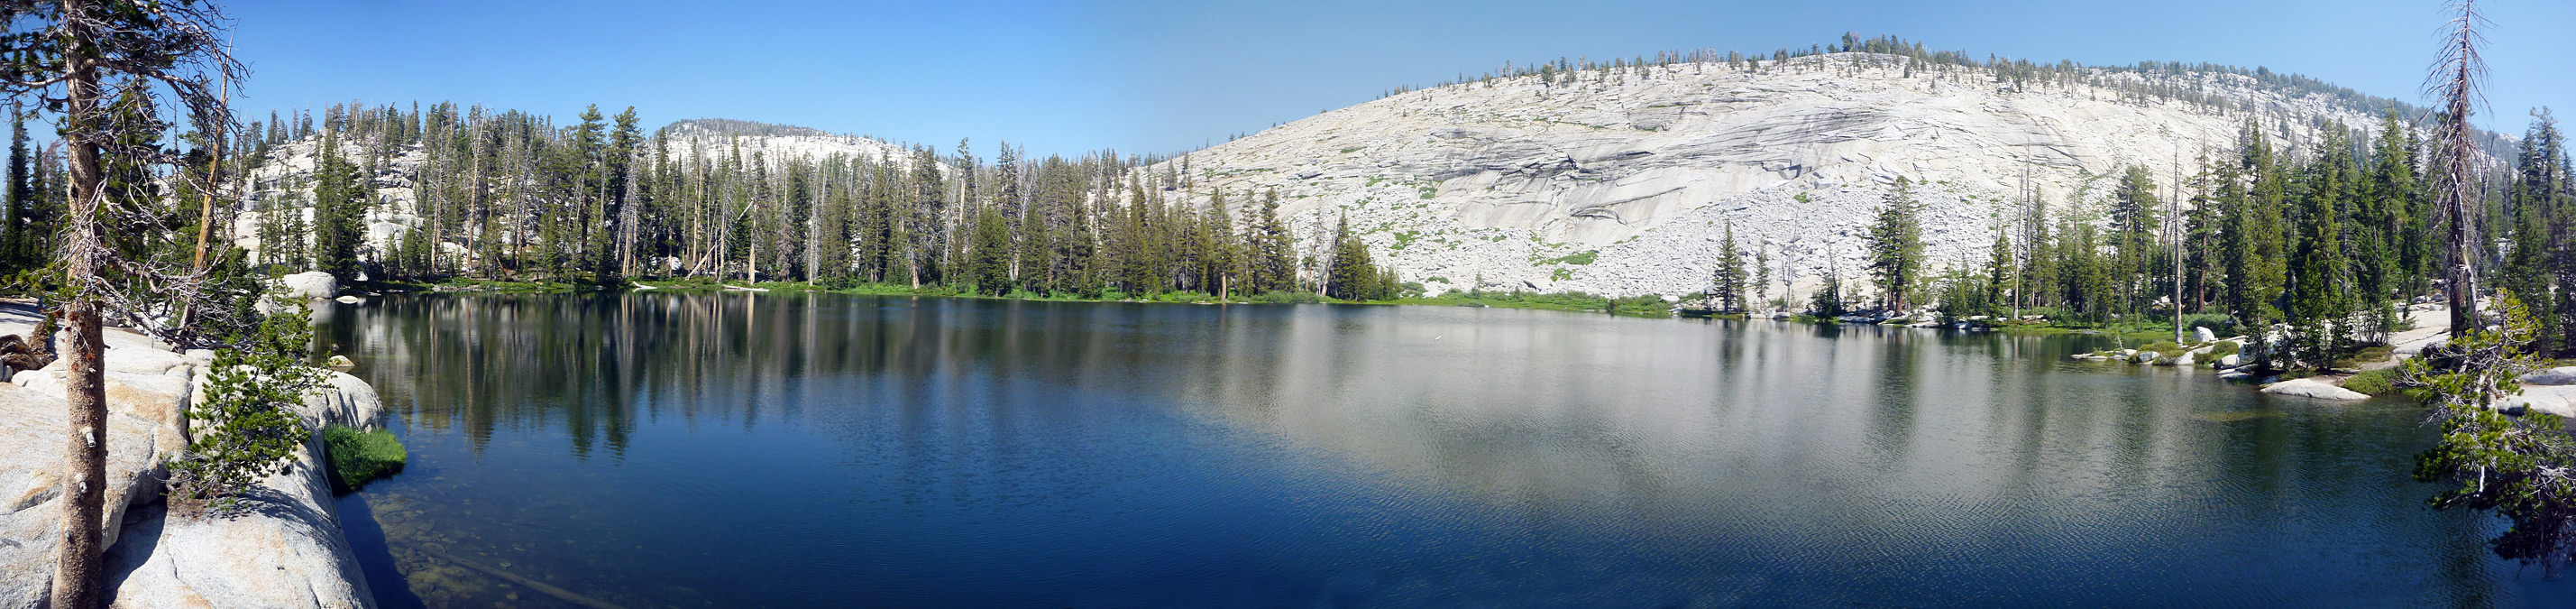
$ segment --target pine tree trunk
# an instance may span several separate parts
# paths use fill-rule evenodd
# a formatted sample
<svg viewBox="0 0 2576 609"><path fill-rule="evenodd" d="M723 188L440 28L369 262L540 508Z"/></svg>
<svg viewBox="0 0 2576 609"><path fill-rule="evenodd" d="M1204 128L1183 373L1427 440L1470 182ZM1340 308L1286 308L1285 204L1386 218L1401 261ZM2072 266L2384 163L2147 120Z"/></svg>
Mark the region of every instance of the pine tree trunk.
<svg viewBox="0 0 2576 609"><path fill-rule="evenodd" d="M100 153L95 141L97 76L86 42L97 38L84 19L89 10L82 0L63 0L62 9L67 40L64 53L68 129L63 131L70 154L70 190L63 256L72 293L63 308L72 330L66 369L66 399L70 413L60 531L63 537L57 556L51 606L56 609L84 609L101 606L100 588L106 442L100 304L86 289L97 273L94 257L102 245L96 210L100 173Z"/></svg>

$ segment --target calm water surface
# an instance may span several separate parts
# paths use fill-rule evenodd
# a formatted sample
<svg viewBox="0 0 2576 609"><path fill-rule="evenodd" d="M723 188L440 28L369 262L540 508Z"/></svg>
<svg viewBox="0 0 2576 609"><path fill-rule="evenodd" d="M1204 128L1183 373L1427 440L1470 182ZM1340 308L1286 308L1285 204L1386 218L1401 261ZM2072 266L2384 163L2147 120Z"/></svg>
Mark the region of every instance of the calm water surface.
<svg viewBox="0 0 2576 609"><path fill-rule="evenodd" d="M1649 320L1537 311L1430 307L1153 305L649 292L643 294L384 298L331 311L324 331L380 390L413 457L409 472L340 501L379 598L394 607L581 607L495 571L614 606L1300 607L2165 606L2508 606L2576 604L2576 585L2496 560L2482 547L2493 520L2422 507L2434 488L2407 480L2412 455L2433 437L2403 401L2332 404L2266 397L2193 371L2066 361L2064 354L2109 346L2102 336L2012 337L1749 322Z"/></svg>

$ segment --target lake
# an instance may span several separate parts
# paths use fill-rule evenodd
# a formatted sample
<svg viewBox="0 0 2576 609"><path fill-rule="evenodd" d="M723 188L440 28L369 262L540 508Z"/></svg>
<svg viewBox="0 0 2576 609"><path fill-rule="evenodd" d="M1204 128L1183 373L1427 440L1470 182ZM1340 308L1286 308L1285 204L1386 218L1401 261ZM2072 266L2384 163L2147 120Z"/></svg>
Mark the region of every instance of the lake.
<svg viewBox="0 0 2576 609"><path fill-rule="evenodd" d="M408 471L338 502L377 595L389 607L759 606L1016 607L2522 606L2576 604L2576 585L2494 558L2483 542L2502 527L2492 516L2425 508L2437 486L2411 482L2412 456L2435 438L2417 406L2398 398L2351 404L2265 396L2198 371L2069 360L2066 355L2115 345L2098 335L2013 336L1762 321L1657 320L1545 311L1444 307L1143 304L650 291L630 294L386 297L327 310L319 332L377 386L412 457Z"/></svg>

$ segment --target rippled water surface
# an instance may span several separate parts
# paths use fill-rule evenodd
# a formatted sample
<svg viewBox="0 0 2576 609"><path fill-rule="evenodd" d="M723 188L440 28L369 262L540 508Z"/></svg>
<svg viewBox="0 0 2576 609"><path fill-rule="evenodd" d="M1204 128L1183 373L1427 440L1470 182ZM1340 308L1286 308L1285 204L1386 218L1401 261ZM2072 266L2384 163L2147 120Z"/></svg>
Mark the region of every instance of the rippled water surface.
<svg viewBox="0 0 2576 609"><path fill-rule="evenodd" d="M324 331L380 390L413 457L409 471L340 501L377 593L391 607L951 606L972 607L2427 606L2576 604L2576 586L2496 560L2482 546L2496 522L2422 507L2435 488L2407 480L2410 456L2432 438L2400 400L2347 405L2272 398L2189 371L2067 361L2063 355L2110 345L2099 336L2013 337L1745 322L1654 320L1504 309L1295 305L1207 306L648 292L644 294L386 298L330 311Z"/></svg>

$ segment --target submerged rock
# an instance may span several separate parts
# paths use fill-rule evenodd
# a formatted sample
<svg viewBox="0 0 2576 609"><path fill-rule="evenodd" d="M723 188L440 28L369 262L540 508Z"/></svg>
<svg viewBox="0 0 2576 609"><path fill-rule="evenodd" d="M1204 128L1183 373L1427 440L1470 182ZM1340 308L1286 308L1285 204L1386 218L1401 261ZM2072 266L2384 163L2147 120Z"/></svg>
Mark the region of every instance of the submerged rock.
<svg viewBox="0 0 2576 609"><path fill-rule="evenodd" d="M2293 396L2324 400L2347 401L2358 401L2368 399L2368 395L2357 392L2312 378L2300 378L2274 383L2264 387L2261 391L2268 394Z"/></svg>

